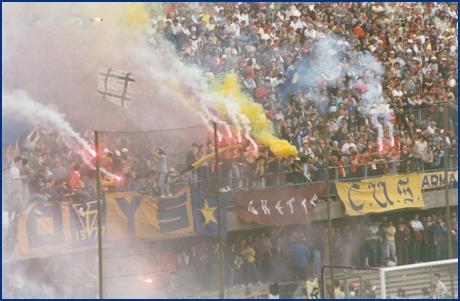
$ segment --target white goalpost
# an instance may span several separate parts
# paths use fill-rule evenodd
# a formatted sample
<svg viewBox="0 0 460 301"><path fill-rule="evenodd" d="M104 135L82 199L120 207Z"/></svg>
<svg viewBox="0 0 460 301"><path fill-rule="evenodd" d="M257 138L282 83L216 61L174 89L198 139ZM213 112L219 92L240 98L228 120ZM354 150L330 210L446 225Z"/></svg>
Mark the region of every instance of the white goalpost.
<svg viewBox="0 0 460 301"><path fill-rule="evenodd" d="M451 260L446 260L407 265L394 267L382 268L379 269L380 279L381 299L391 298L390 283L390 279L393 278L393 286L391 290L394 290L394 285L396 282L398 287L403 287L404 285L415 286L414 282L422 284L427 282L431 285L433 282L433 275L436 271L441 274L441 279L447 287L451 297L449 298L456 298L457 290L455 282L458 282L458 259L449 259ZM406 274L412 275L406 278ZM407 278L407 282L403 280ZM440 298L444 296L436 296Z"/></svg>

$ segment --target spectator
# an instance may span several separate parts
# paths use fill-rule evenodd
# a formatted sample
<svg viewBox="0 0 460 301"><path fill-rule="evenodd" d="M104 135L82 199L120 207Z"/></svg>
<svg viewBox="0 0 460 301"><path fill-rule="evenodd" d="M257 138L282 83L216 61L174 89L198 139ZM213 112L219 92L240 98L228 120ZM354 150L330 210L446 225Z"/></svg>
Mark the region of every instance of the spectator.
<svg viewBox="0 0 460 301"><path fill-rule="evenodd" d="M59 203L60 202L71 202L71 196L74 195L72 192L70 192L66 185L65 181L61 179L55 181L55 184L54 184L57 190L57 195Z"/></svg>
<svg viewBox="0 0 460 301"><path fill-rule="evenodd" d="M411 226L414 232L415 236L413 242L414 247L413 253L414 259L414 263L421 263L420 256L421 248L420 250L422 239L422 233L424 230L423 224L419 221L418 217L419 218L418 214L414 214L414 219L410 222L410 226Z"/></svg>
<svg viewBox="0 0 460 301"><path fill-rule="evenodd" d="M133 189L142 195L146 194L141 188L141 184L143 180L141 175L137 175L134 180L132 179L131 178L131 183L130 185L132 189Z"/></svg>
<svg viewBox="0 0 460 301"><path fill-rule="evenodd" d="M380 245L381 243L380 238L378 234L379 230L378 221L374 220L369 228L371 238L369 241L369 246L371 262L372 262L371 266L377 267L379 266L378 253L379 249L380 251Z"/></svg>
<svg viewBox="0 0 460 301"><path fill-rule="evenodd" d="M439 273L434 273L433 275L434 285L434 289L433 293L441 297L445 297L445 296L448 292L446 285L440 280L441 276Z"/></svg>
<svg viewBox="0 0 460 301"><path fill-rule="evenodd" d="M46 195L45 186L45 175L41 173L38 173L31 179L29 184L30 200L31 201L37 200L39 203L33 211L39 215L42 215L42 212L38 209L40 208L46 203L48 199Z"/></svg>
<svg viewBox="0 0 460 301"><path fill-rule="evenodd" d="M386 257L396 259L396 252L395 237L396 229L393 225L392 221L388 221L387 225L383 227L384 232L386 236Z"/></svg>
<svg viewBox="0 0 460 301"><path fill-rule="evenodd" d="M396 246L397 260L398 266L403 265L409 264L409 248L410 232L408 228L404 226L404 222L400 220L398 223L398 227L396 231L395 238Z"/></svg>
<svg viewBox="0 0 460 301"><path fill-rule="evenodd" d="M294 269L294 277L303 281L307 281L307 262L311 254L309 249L298 240L292 247L290 251L291 259L292 257L292 262Z"/></svg>
<svg viewBox="0 0 460 301"><path fill-rule="evenodd" d="M85 267L83 270L84 274L83 278L83 282L81 288L81 297L84 298L98 298L99 278L92 272L91 268Z"/></svg>
<svg viewBox="0 0 460 301"><path fill-rule="evenodd" d="M68 178L69 176L69 172L66 167L63 166L60 158L56 158L55 161L55 165L51 170L51 171L54 176L56 180L64 179L64 180Z"/></svg>
<svg viewBox="0 0 460 301"><path fill-rule="evenodd" d="M79 170L80 172L80 167L77 163L73 168L73 172L70 175L69 184L69 188L72 193L77 197L77 199L82 201L82 205L81 206L78 210L78 214L83 217L85 216L83 211L85 210L90 199L90 195L83 191L83 183L81 180Z"/></svg>
<svg viewBox="0 0 460 301"><path fill-rule="evenodd" d="M168 172L167 163L168 158L166 154L166 150L164 147L160 147L158 153L152 150L152 154L158 159L158 164L157 169L159 173L159 176L158 185L160 189L161 197L165 198L165 193L167 193L167 197L171 197L172 195L169 190L168 186L166 184L167 176Z"/></svg>
<svg viewBox="0 0 460 301"><path fill-rule="evenodd" d="M436 247L436 260L443 260L447 259L447 228L442 218L438 218L437 221L437 225L434 231L434 244Z"/></svg>
<svg viewBox="0 0 460 301"><path fill-rule="evenodd" d="M21 212L25 209L28 199L24 200L23 197L23 193L24 189L22 188L22 184L24 180L26 180L29 176L25 174L20 176L20 169L22 166L23 159L17 155L14 160L9 170L9 177L11 190L10 195L12 196L13 204L11 204L11 209L15 208L19 211L17 212ZM29 195L24 195L25 198Z"/></svg>
<svg viewBox="0 0 460 301"><path fill-rule="evenodd" d="M260 285L263 285L262 284L259 279L259 275L255 263L255 251L251 246L250 244L247 244L241 252L241 256L243 260L243 266L242 264L244 284L248 286L252 286L252 281L256 282Z"/></svg>
<svg viewBox="0 0 460 301"><path fill-rule="evenodd" d="M397 290L397 297L400 298L406 298L405 290L403 288L399 287Z"/></svg>
<svg viewBox="0 0 460 301"><path fill-rule="evenodd" d="M128 154L128 150L127 148L123 148L121 152L121 156L120 161L121 159L121 169L123 176L124 186L126 189L130 185L132 177L131 173L132 169L132 160L130 156Z"/></svg>

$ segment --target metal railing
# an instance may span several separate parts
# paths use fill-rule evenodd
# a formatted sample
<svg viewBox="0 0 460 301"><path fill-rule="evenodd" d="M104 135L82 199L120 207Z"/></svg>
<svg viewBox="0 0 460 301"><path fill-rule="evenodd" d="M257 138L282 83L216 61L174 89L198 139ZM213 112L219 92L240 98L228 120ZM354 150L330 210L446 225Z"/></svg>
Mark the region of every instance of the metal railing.
<svg viewBox="0 0 460 301"><path fill-rule="evenodd" d="M357 165L334 166L328 167L329 172L333 174L331 177L331 181L357 181L367 179L377 178L385 175L384 173L380 174L372 174L372 169L370 164L355 164ZM287 183L283 184L281 183L283 176L285 183L286 176L290 174L296 173L292 171L285 172L280 170L277 176L275 173L267 173L265 177L267 179L271 179L275 178L278 182L273 185L265 185L261 190L276 190L288 187L305 187L305 186L317 183L324 183L324 181L319 181L296 183ZM398 172L399 165L402 161L388 161L384 163L390 166L390 175L401 175L406 173L402 172ZM251 189L250 183L250 179L254 178L253 176L249 177L245 175L240 178L246 186L243 190L247 191ZM437 168L425 170L423 163L420 169L420 173L429 172L437 172L445 170L441 166ZM458 167L452 165L452 158L449 158L449 172L457 171ZM355 166L358 170L357 175L351 176L348 169ZM347 174L346 177L339 177L338 169L344 168ZM199 183L205 182L203 179L196 182ZM235 180L235 177L230 176L230 179ZM300 172L300 175L303 181L303 176ZM376 164L384 164L383 162ZM265 181L270 182L274 181Z"/></svg>
<svg viewBox="0 0 460 301"><path fill-rule="evenodd" d="M324 272L324 268L333 269L337 268L340 269L351 270L374 271L378 271L378 268L366 268L346 266L335 266L329 265L331 266L323 266L321 269L321 277L322 281L321 286L321 292L322 290L321 297L323 299L327 299L327 278ZM363 286L363 281L361 275L350 275L346 274L348 275L334 277L335 280L343 280L342 284L344 287L345 299L348 299L349 295L349 290L348 281L349 279L358 278L360 291L362 290ZM334 296L330 297L334 299ZM360 295L356 297L361 297ZM333 284L330 285L333 287Z"/></svg>
<svg viewBox="0 0 460 301"><path fill-rule="evenodd" d="M228 177L234 187L228 192L232 192L256 190L278 190L290 187L301 188L313 184L324 183L324 181L315 181L306 183L301 172L298 176L302 179L302 183L286 183L286 178L290 175L296 172L280 170L278 174L272 173L267 173L264 182L271 185L264 185L260 188L256 188L252 185L256 176L248 176L246 168L240 168L240 171L243 175L238 178L231 176ZM389 174L394 175L400 175L407 174L398 170L402 161L388 161L376 164L386 164L390 172L384 173L374 174L370 164L362 164L339 166L331 166L327 168L330 175L331 182L337 181L344 182L357 181L376 178ZM191 182L177 182L171 185L170 189L178 191L188 185L193 185L197 187L215 187L213 176L206 180L199 180ZM422 173L427 172L427 173L444 171L443 164L438 168L425 170L423 163L419 172ZM449 158L449 172L457 171L459 167L452 165L452 158ZM335 192L334 185L332 185L331 198L337 200L337 195ZM356 175L351 175L349 170L352 166L358 169ZM345 169L346 177L339 177L339 169ZM237 188L239 183L235 184L236 181L244 183L241 188ZM222 183L222 174L220 174L220 183ZM453 184L450 184L450 188L453 188ZM438 188L443 189L442 185ZM273 183L275 179L277 183Z"/></svg>

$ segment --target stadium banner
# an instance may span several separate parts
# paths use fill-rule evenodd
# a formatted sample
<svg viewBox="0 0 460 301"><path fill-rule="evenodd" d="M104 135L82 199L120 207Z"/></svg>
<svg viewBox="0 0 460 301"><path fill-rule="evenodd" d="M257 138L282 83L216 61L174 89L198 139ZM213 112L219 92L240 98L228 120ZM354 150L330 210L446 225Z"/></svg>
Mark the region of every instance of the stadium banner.
<svg viewBox="0 0 460 301"><path fill-rule="evenodd" d="M445 172L443 171L438 171L440 172L426 173L420 173L421 181L421 187L423 190L426 189L437 188L446 186L445 185ZM458 171L454 171L456 172L448 172L448 183L451 184L457 184L458 182Z"/></svg>
<svg viewBox="0 0 460 301"><path fill-rule="evenodd" d="M155 238L160 238L186 234L194 231L191 194L189 185L170 198L161 198L154 196L141 195L134 191L101 194L101 213L103 242L109 242L134 239ZM18 225L17 241L10 259L19 258L30 254L77 249L98 245L98 223L97 202L94 196L84 209L84 218L77 213L82 203L64 203L59 206L49 202L38 208L38 202L32 202L19 218ZM34 209L39 209L42 214L38 214Z"/></svg>
<svg viewBox="0 0 460 301"><path fill-rule="evenodd" d="M345 215L355 216L371 213L377 213L406 208L421 208L425 206L421 188L421 177L417 174L408 174L404 175L386 176L374 179L370 179L358 182L335 182L337 192L345 207Z"/></svg>
<svg viewBox="0 0 460 301"><path fill-rule="evenodd" d="M268 226L275 225L279 226L295 224L309 224L313 215L315 206L314 201L325 194L326 187L325 183L314 184L302 189L290 188L277 191L254 191L237 193L234 200L235 208L238 217L246 223L254 222L258 224Z"/></svg>
<svg viewBox="0 0 460 301"><path fill-rule="evenodd" d="M191 186L190 188L192 196L192 206L194 225L195 232L205 235L217 238L219 234L218 225L219 222L218 217L218 205L217 196L206 194ZM228 194L221 194L220 199L221 223L221 230L222 238L227 238L227 208Z"/></svg>

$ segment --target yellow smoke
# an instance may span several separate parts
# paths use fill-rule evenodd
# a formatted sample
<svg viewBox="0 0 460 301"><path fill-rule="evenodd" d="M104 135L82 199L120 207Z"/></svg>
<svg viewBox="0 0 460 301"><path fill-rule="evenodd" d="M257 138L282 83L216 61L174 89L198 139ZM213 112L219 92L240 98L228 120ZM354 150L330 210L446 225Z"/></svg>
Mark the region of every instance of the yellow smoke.
<svg viewBox="0 0 460 301"><path fill-rule="evenodd" d="M222 78L221 82L215 84L213 87L214 92L218 94L220 98L227 98L227 101L233 101L237 102L239 110L238 114L245 114L250 121L252 130L250 134L255 140L265 146L269 146L271 151L279 158L289 155L295 155L298 153L295 147L291 145L285 140L279 139L275 134L272 121L265 116L263 106L249 99L246 94L242 93L237 82L237 74L228 74ZM217 107L219 113L224 115L228 113L224 105Z"/></svg>
<svg viewBox="0 0 460 301"><path fill-rule="evenodd" d="M157 16L161 16L165 14L165 10L164 3L154 2L146 2L147 10L149 10L151 14Z"/></svg>
<svg viewBox="0 0 460 301"><path fill-rule="evenodd" d="M123 20L127 26L131 29L136 29L140 27L145 25L148 22L149 16L148 12L145 5L142 3L134 3L128 2L130 3L123 3L123 9L124 13Z"/></svg>

